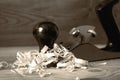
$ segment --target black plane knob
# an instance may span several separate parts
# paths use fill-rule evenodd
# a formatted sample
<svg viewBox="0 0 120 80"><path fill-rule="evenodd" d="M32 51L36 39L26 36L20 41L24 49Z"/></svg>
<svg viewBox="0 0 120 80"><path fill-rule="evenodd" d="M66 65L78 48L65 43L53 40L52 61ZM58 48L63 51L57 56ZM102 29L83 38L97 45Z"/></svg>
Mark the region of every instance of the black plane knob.
<svg viewBox="0 0 120 80"><path fill-rule="evenodd" d="M33 29L33 35L37 41L39 46L39 52L45 45L48 46L51 50L53 47L53 45L58 36L59 32L57 25L55 23L47 21L43 22L41 22L36 25Z"/></svg>

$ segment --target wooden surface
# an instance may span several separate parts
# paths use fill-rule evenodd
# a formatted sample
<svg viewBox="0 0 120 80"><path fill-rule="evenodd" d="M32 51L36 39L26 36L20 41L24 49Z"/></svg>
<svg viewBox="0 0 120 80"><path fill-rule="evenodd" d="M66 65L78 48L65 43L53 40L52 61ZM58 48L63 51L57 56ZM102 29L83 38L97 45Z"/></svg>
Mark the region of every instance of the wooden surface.
<svg viewBox="0 0 120 80"><path fill-rule="evenodd" d="M30 0L0 0L0 46L22 46L37 45L32 35L32 30L35 24L42 21L52 21L56 23L59 27L60 31L60 35L59 36L58 41L68 42L71 41L71 38L69 38L69 34L68 34L71 28L82 25L91 25L96 26L96 30L98 34L98 37L94 40L91 42L101 43L105 43L106 41L106 37L103 30L101 25L95 12L95 6L101 2L103 0L53 0ZM120 4L118 3L113 10L116 21L118 26L120 25L119 6ZM67 41L66 39L67 37Z"/></svg>
<svg viewBox="0 0 120 80"><path fill-rule="evenodd" d="M81 46L80 49L81 49L79 53L77 53L76 57L83 59L85 59L89 61L89 64L88 69L84 70L78 70L74 72L70 72L66 71L60 69L52 68L47 69L48 73L49 72L53 74L43 78L40 78L37 74L33 74L24 76L24 77L16 73L11 72L11 70L10 69L6 69L0 70L0 80L75 80L77 76L78 78L79 76L80 80L119 80L120 78L120 66L119 61L120 63L120 58L118 58L116 57L120 57L120 53L110 52L101 51L92 46L88 45L83 45L85 46ZM25 47L25 46L23 47L0 47L0 62L3 61L7 61L9 63L13 63L16 59L16 55L17 51L25 51L34 50L38 50L38 48L37 46L33 46L29 47L31 46ZM86 52L86 49L90 49L90 50ZM116 58L118 59L109 59L111 58ZM106 59L108 60L103 60ZM96 60L98 61L93 61Z"/></svg>
<svg viewBox="0 0 120 80"><path fill-rule="evenodd" d="M86 44L87 45L82 45L73 50L72 52L77 58L81 58L89 61L95 61L109 59L120 58L120 52L115 52L103 51L99 49L92 45ZM16 55L17 51L24 51L35 50L39 50L39 47L37 46L20 46L22 47L15 46L17 47L0 47L0 61L4 60L11 63L12 62L16 60Z"/></svg>
<svg viewBox="0 0 120 80"><path fill-rule="evenodd" d="M11 72L8 68L8 70L0 70L0 80L77 80L76 77L80 77L79 78L78 80L119 80L120 78L120 63L119 65L120 59L114 59L112 60L100 61L94 62L90 62L89 65L88 69L84 70L80 70L80 69L76 71L72 72L65 71L60 69L52 68L46 69L46 71L52 73L51 75L41 78L36 74L32 74L34 75L30 74L25 76L22 76L16 73Z"/></svg>

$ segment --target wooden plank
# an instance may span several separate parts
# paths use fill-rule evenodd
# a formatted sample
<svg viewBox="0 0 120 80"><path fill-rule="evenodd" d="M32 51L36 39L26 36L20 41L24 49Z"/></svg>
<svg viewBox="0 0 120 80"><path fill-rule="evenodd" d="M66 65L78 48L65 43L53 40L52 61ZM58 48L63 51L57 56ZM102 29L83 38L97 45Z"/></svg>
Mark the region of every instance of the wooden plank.
<svg viewBox="0 0 120 80"><path fill-rule="evenodd" d="M52 68L47 69L47 72L52 72L52 74L46 77L40 78L37 74L33 74L32 76L32 74L24 76L24 77L12 72L9 70L0 70L0 80L9 80L7 79L11 80L9 79L16 80L22 80L20 79L25 80L75 80L77 76L78 78L79 76L80 80L119 80L120 76L120 65L119 63L120 59L116 59L115 61L114 59L112 60L101 61L91 62L89 67L87 68L89 69L83 70L79 70L72 72L65 71L60 69ZM107 64L104 64L105 63Z"/></svg>

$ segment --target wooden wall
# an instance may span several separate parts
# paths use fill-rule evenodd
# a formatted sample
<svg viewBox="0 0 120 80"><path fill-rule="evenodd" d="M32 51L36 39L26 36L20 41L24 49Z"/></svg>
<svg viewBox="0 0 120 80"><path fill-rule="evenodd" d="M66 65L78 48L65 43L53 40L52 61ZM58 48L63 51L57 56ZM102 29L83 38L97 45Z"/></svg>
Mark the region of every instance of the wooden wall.
<svg viewBox="0 0 120 80"><path fill-rule="evenodd" d="M52 21L56 23L59 27L60 31L60 34L57 41L60 42L60 41L67 42L69 39L70 41L68 34L69 30L73 27L75 27L79 25L92 25L96 26L96 30L98 34L98 36L93 40L91 41L94 43L102 43L106 42L106 37L101 25L95 13L95 6L101 2L103 0L0 0L0 46L30 46L37 45L37 44L32 34L32 30L35 24L42 21ZM118 3L115 7L113 11L114 11L114 16L119 27L120 25L120 16L118 15L120 11L119 10L120 3Z"/></svg>

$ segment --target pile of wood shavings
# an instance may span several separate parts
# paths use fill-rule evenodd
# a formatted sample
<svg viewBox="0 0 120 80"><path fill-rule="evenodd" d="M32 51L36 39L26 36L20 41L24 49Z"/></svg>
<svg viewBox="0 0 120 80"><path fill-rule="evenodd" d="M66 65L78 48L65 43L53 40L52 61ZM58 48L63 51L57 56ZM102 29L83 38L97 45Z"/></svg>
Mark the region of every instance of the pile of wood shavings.
<svg viewBox="0 0 120 80"><path fill-rule="evenodd" d="M18 51L16 56L17 60L14 62L12 66L15 68L12 70L18 73L23 76L26 74L38 73L40 77L45 77L47 75L51 75L51 73L46 72L46 68L48 68L48 64L49 65L53 63L56 64L56 68L62 68L66 70L71 72L75 70L76 69L86 69L88 64L88 61L81 59L76 58L73 54L72 52L71 52L63 46L61 45L54 44L54 48L52 49L50 49L46 46L44 46L42 50L40 52L36 50L32 50L27 52L22 52Z"/></svg>

